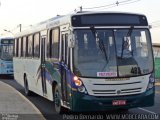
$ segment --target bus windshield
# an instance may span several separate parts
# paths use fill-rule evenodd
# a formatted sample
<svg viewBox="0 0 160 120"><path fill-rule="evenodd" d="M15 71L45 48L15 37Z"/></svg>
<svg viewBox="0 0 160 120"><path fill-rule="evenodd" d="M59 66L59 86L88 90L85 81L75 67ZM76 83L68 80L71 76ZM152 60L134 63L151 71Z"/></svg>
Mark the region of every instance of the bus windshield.
<svg viewBox="0 0 160 120"><path fill-rule="evenodd" d="M138 29L134 28L130 29L131 28L117 29L97 29L94 28L90 29L76 30L74 31L76 44L74 50L74 72L77 76L86 77L122 77L137 76L147 74L153 71L153 59L151 45L150 35L148 29Z"/></svg>
<svg viewBox="0 0 160 120"><path fill-rule="evenodd" d="M1 45L0 50L0 59L8 61L12 61L13 55L13 45L8 45L10 44L6 45Z"/></svg>

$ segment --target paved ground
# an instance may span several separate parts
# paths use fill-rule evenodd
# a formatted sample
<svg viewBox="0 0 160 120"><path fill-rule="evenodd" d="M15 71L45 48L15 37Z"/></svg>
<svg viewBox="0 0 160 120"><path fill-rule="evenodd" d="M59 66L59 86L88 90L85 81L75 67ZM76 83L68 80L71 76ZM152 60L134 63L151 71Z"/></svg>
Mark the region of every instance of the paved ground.
<svg viewBox="0 0 160 120"><path fill-rule="evenodd" d="M22 120L26 119L28 120L29 118L30 117L35 120L43 120L44 118L41 113L35 106L34 104L33 104L20 93L17 90L5 83L0 81L0 115L1 113L0 119L5 120L16 119L14 120L24 119ZM25 117L28 116L28 118Z"/></svg>

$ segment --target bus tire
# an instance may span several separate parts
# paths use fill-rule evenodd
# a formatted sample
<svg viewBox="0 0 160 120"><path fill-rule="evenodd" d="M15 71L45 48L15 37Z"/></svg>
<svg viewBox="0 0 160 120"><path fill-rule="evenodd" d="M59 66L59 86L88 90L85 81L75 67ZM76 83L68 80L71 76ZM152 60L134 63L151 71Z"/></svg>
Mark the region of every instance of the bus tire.
<svg viewBox="0 0 160 120"><path fill-rule="evenodd" d="M54 89L54 101L55 111L59 114L65 113L64 112L64 107L62 107L61 100L61 96L60 91L58 87L58 85L56 85Z"/></svg>
<svg viewBox="0 0 160 120"><path fill-rule="evenodd" d="M24 91L26 96L31 96L31 91L29 89L27 78L25 75L24 80Z"/></svg>

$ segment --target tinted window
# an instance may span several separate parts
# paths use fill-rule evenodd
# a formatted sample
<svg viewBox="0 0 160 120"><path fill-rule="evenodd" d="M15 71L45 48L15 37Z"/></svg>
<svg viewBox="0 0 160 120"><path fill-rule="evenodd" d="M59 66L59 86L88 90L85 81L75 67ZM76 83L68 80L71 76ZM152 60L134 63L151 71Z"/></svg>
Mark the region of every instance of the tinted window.
<svg viewBox="0 0 160 120"><path fill-rule="evenodd" d="M59 47L58 48L59 44L59 29L57 28L58 29L54 29L50 31L50 36L49 34L50 38L47 42L48 42L47 45L47 57L51 58L58 59L59 49L58 51Z"/></svg>
<svg viewBox="0 0 160 120"><path fill-rule="evenodd" d="M25 58L26 55L26 37L23 37L23 49L22 53Z"/></svg>
<svg viewBox="0 0 160 120"><path fill-rule="evenodd" d="M40 37L39 33L38 33L34 35L34 57L39 57L40 47L39 48Z"/></svg>
<svg viewBox="0 0 160 120"><path fill-rule="evenodd" d="M21 38L21 51L20 49L21 53L21 57L23 57L24 53L23 55L23 38Z"/></svg>
<svg viewBox="0 0 160 120"><path fill-rule="evenodd" d="M17 57L17 41L18 43L17 39L15 39L14 46L14 56Z"/></svg>
<svg viewBox="0 0 160 120"><path fill-rule="evenodd" d="M21 57L21 38L19 38L19 46L18 44L19 47L18 56Z"/></svg>
<svg viewBox="0 0 160 120"><path fill-rule="evenodd" d="M28 57L32 57L33 45L33 39L31 34L28 38Z"/></svg>

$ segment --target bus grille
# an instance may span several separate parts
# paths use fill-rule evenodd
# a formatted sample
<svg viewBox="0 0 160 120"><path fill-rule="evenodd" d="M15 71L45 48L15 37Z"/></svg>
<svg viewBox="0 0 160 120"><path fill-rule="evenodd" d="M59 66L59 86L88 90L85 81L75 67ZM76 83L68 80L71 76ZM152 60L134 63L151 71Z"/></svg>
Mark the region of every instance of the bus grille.
<svg viewBox="0 0 160 120"><path fill-rule="evenodd" d="M123 95L132 94L136 94L140 93L142 88L135 88L131 89L127 89L115 90L92 90L95 95Z"/></svg>
<svg viewBox="0 0 160 120"><path fill-rule="evenodd" d="M142 93L143 90L142 83L141 81L137 81L135 82L119 83L110 84L106 84L100 83L102 84L97 84L95 83L91 85L92 87L91 86L92 90L89 93L95 96L120 96L124 95L137 94Z"/></svg>
<svg viewBox="0 0 160 120"><path fill-rule="evenodd" d="M123 78L119 80L115 79L101 79L81 78L82 81L85 86L88 93L90 95L98 97L104 97L111 96L109 97L116 96L124 96L129 95L140 94L146 91L148 84L150 75L145 75L147 76L140 76L128 78L127 79Z"/></svg>

